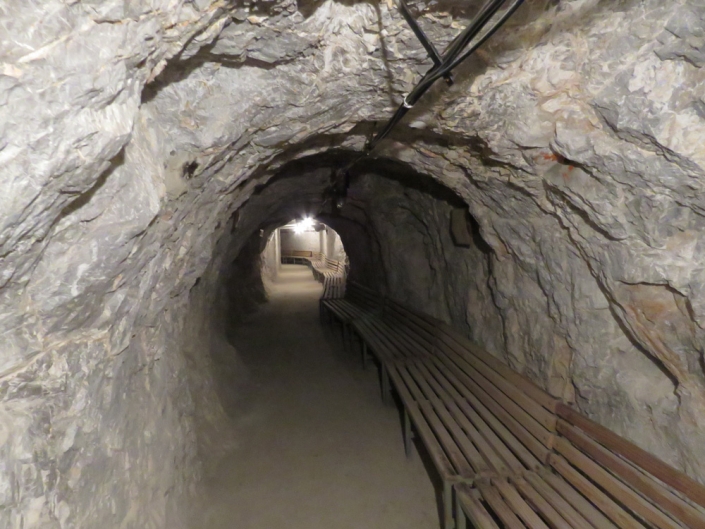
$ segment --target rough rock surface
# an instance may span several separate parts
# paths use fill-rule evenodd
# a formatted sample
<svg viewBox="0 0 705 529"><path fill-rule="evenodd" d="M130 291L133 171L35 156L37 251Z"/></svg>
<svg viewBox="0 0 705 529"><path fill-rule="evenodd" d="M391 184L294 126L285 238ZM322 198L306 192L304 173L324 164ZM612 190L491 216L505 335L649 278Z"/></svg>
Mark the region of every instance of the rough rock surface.
<svg viewBox="0 0 705 529"><path fill-rule="evenodd" d="M387 4L324 1L116 0L11 2L0 5L0 337L0 528L181 527L183 507L194 494L210 429L224 423L211 356L229 346L217 338L219 310L229 301L215 295L225 280L241 278L233 264L243 248L256 255L273 228L303 211L320 212L343 237L355 274L465 327L474 339L580 409L699 479L705 480L705 381L703 351L705 319L705 193L705 6L684 0L548 0L529 3L476 57L458 71L454 87L434 89L375 155L401 163L400 176L418 172L451 190L459 199L403 187L404 180L357 173L358 205L352 200L336 218L325 199L333 168L361 146L374 121L384 120L429 64L412 34ZM421 23L440 48L451 40L480 2L418 2ZM453 248L442 225L457 200L464 201L478 225L476 248ZM327 151L316 168L308 168L308 157Z"/></svg>

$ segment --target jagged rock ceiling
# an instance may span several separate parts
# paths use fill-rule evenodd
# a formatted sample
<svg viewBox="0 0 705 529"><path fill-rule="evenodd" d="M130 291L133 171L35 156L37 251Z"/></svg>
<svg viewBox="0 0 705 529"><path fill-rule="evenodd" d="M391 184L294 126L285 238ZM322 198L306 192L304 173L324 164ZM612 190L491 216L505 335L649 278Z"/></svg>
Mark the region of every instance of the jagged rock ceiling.
<svg viewBox="0 0 705 529"><path fill-rule="evenodd" d="M184 524L180 508L199 476L199 430L219 418L202 334L210 330L211 294L236 254L259 229L269 229L296 208L318 205L338 155L295 185L285 179L292 162L322 153L359 151L375 123L386 119L429 62L399 15L387 3L175 0L9 1L0 5L0 287L0 528L178 527ZM360 230L348 240L377 242L378 251L366 261L390 271L383 284L410 303L429 303L437 314L465 326L475 340L589 414L698 478L705 479L703 336L705 309L703 256L705 163L705 7L684 0L532 1L456 75L456 85L434 89L375 154L452 190L475 217L484 246L464 255L427 235L438 228L448 203L375 172L373 160L352 185L364 212L341 211ZM413 4L422 25L441 50L467 21L479 2L427 2ZM401 255L432 263L450 279L409 276Z"/></svg>

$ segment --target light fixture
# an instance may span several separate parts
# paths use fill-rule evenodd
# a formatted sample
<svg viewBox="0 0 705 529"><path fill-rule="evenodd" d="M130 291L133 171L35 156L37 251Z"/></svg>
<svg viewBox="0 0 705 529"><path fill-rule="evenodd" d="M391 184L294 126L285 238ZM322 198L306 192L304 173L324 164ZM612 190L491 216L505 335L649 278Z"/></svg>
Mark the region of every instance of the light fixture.
<svg viewBox="0 0 705 529"><path fill-rule="evenodd" d="M312 229L314 224L314 220L309 217L305 217L300 221L294 224L294 234L301 234Z"/></svg>

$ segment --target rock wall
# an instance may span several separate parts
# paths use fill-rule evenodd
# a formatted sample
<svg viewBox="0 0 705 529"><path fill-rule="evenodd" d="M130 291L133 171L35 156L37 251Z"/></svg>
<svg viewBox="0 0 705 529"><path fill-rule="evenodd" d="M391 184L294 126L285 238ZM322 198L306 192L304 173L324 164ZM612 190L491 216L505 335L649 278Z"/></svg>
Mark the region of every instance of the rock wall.
<svg viewBox="0 0 705 529"><path fill-rule="evenodd" d="M275 280L281 267L281 239L279 230L274 230L268 240L265 249L262 253L261 262L262 260L262 275L269 281Z"/></svg>
<svg viewBox="0 0 705 529"><path fill-rule="evenodd" d="M296 233L292 230L287 229L280 231L281 235L281 246L284 254L291 254L294 250L316 252L322 252L321 243L321 239L320 232L313 231L309 231L301 233Z"/></svg>
<svg viewBox="0 0 705 529"><path fill-rule="evenodd" d="M705 416L703 220L705 109L703 6L684 0L550 0L531 2L476 57L457 72L453 88L436 87L375 154L373 165L392 159L403 165L400 175L423 174L453 192L457 200L397 183L380 183L380 197L361 200L352 191L341 216L333 211L329 193L335 168L361 148L375 121L386 119L429 62L402 19L384 3L176 0L6 3L0 7L0 246L0 528L183 527L181 513L201 472L200 458L225 412L213 369L215 359L232 356L216 336L223 331L222 307L243 302L253 292L216 295L228 280L257 277L251 264L272 229L304 211L314 211L343 237L354 275L454 321L494 353L596 418L699 479L705 479L702 420ZM420 22L440 49L451 40L481 2L417 2ZM462 199L477 222L481 243L469 249L453 248L442 234L446 212ZM370 168L355 173L363 190Z"/></svg>

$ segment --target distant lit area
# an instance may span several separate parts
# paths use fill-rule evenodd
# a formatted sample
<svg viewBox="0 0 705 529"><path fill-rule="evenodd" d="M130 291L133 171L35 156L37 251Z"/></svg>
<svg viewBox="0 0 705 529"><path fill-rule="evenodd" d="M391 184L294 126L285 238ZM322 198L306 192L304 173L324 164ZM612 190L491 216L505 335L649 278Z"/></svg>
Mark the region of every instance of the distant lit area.
<svg viewBox="0 0 705 529"><path fill-rule="evenodd" d="M275 278L281 264L302 264L314 267L314 276L318 277L315 268L320 265L343 273L349 265L347 256L341 239L337 232L325 224L309 216L302 216L292 220L274 231L270 237L263 253L264 258L263 263L266 277Z"/></svg>

